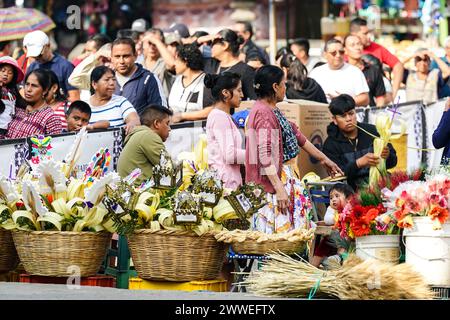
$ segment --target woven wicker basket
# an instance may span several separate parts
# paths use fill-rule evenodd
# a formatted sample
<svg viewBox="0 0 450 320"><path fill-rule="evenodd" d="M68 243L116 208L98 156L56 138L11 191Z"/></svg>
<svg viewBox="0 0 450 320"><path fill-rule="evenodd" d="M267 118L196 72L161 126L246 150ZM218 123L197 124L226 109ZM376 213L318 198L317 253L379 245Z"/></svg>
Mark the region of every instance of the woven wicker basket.
<svg viewBox="0 0 450 320"><path fill-rule="evenodd" d="M198 237L195 233L186 231L181 231L161 230L155 231L144 229L135 231L132 235L128 236L128 241L134 265L140 278L153 280L168 281L180 281L211 280L219 277L224 260L227 246L223 243L217 242L213 234L208 233Z"/></svg>
<svg viewBox="0 0 450 320"><path fill-rule="evenodd" d="M113 234L102 232L36 231L20 231L14 230L12 234L18 254L26 272L34 275L64 277L73 275L77 270L70 266L78 267L80 272L79 276L83 277L92 276L97 274L104 259Z"/></svg>
<svg viewBox="0 0 450 320"><path fill-rule="evenodd" d="M259 243L255 241L250 240L246 240L243 242L232 242L231 245L234 252L241 254L249 254L264 255L269 253L272 251L280 251L287 254L298 253L304 250L306 246L306 242L302 241L296 242L291 242L286 240L270 241L270 240Z"/></svg>
<svg viewBox="0 0 450 320"><path fill-rule="evenodd" d="M17 266L19 261L18 257L11 234L11 231L2 229L0 227L0 273L7 272L14 270Z"/></svg>

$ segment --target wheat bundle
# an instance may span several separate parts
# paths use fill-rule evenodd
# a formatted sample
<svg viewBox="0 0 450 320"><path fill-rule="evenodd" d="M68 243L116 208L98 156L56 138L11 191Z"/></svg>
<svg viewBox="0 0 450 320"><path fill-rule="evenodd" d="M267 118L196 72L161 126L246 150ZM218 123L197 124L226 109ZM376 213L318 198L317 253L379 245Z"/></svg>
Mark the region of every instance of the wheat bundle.
<svg viewBox="0 0 450 320"><path fill-rule="evenodd" d="M372 259L363 261L354 255L350 255L348 259L340 269L329 271L318 269L299 257L302 261L296 260L287 255L280 253L272 253L269 260L264 263L262 269L249 274L246 280L241 283L247 287L248 291L260 296L302 298L308 297L315 290L314 297L335 297L341 299L363 300L382 299L388 300L409 299L433 299L433 293L427 285L421 275L414 271L410 265L406 264L393 265Z"/></svg>

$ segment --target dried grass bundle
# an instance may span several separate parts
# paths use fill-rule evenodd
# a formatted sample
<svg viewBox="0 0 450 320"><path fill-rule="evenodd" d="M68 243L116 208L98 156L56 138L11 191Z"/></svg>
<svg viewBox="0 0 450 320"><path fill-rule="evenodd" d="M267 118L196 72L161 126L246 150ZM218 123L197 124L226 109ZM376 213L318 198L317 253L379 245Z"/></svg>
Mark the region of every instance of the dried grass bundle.
<svg viewBox="0 0 450 320"><path fill-rule="evenodd" d="M305 261L299 261L281 253L272 253L269 260L265 262L261 270L252 273L240 284L247 286L248 291L260 296L302 298L307 298L313 288L317 288L314 297L335 297L341 299L364 300L381 299L386 300L409 299L432 299L434 295L420 274L414 271L410 265L406 264L394 265L371 259L363 261L355 255L350 255L341 268L336 270L326 271L317 268Z"/></svg>

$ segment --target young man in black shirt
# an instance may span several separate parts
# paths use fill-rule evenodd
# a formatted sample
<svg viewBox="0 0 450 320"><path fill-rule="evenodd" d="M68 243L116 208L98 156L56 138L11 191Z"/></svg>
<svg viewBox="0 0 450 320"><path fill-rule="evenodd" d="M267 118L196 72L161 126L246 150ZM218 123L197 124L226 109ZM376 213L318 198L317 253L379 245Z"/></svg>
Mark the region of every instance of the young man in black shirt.
<svg viewBox="0 0 450 320"><path fill-rule="evenodd" d="M363 45L359 37L355 35L349 35L345 38L344 43L345 53L348 59L348 63L357 67L360 68L364 75L368 84L369 90L369 94L370 106L381 106L385 105L384 97L386 92L383 80L383 76L380 71L380 70L362 60L363 52Z"/></svg>
<svg viewBox="0 0 450 320"><path fill-rule="evenodd" d="M359 127L376 136L380 136L379 135L374 125L357 122L354 99L350 96L346 94L342 94L332 100L329 106L333 122L328 126L327 130L328 136L324 143L323 149L323 153L338 165L344 172L347 177L347 181L355 190L359 184L367 180L369 176L369 170L371 166L376 166L381 159L373 153L373 137L357 127ZM390 143L384 149L380 157L385 159L387 169L395 167L397 163L397 158L395 150Z"/></svg>

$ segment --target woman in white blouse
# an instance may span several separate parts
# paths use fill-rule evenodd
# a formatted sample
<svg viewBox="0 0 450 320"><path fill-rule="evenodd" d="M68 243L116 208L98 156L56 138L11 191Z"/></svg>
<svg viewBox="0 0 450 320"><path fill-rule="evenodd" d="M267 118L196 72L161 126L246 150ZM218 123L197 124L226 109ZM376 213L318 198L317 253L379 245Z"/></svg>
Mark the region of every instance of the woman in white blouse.
<svg viewBox="0 0 450 320"><path fill-rule="evenodd" d="M205 88L204 82L205 74L203 70L204 63L202 54L196 45L183 45L178 50L175 62L175 68L177 76L170 92L168 101L169 107L173 110L174 114L172 121L175 122L190 120L196 120L205 119L208 115L212 108L213 101L211 95L210 90Z"/></svg>

